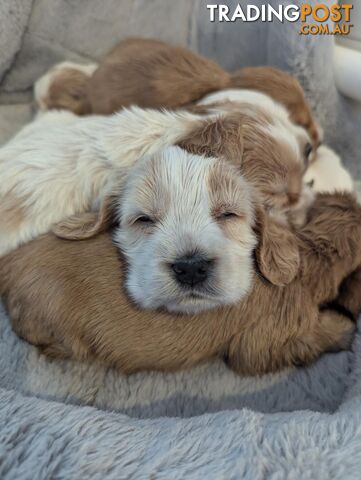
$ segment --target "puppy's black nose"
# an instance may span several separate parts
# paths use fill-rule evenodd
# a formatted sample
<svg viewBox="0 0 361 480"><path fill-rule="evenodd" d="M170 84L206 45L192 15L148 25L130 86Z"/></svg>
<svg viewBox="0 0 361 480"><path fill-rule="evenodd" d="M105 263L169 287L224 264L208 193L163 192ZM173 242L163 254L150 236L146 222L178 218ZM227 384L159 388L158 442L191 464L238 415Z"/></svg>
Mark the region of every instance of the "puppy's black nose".
<svg viewBox="0 0 361 480"><path fill-rule="evenodd" d="M205 281L209 274L213 262L212 260L208 260L198 256L190 256L181 258L171 265L171 267L175 274L176 280L181 284L192 286L192 287Z"/></svg>

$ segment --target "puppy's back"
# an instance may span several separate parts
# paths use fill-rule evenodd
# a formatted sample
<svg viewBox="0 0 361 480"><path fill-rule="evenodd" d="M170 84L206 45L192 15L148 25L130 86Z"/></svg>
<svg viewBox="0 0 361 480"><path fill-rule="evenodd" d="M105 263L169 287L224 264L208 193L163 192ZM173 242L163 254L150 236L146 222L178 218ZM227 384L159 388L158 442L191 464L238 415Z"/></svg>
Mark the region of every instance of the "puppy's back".
<svg viewBox="0 0 361 480"><path fill-rule="evenodd" d="M90 80L89 85L89 96L92 107L93 113L104 114L111 114L123 107L136 104L142 107L164 107L173 108L182 106L196 101L208 93L227 87L229 80L229 75L213 61L196 54L187 49L170 45L158 40L133 38L122 42L115 46L105 58Z"/></svg>

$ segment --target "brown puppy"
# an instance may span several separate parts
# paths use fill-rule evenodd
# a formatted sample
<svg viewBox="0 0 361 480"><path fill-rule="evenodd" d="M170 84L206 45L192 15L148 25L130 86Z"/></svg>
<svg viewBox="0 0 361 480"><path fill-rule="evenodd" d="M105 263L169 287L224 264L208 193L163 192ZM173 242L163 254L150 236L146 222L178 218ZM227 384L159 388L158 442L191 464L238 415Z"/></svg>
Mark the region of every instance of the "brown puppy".
<svg viewBox="0 0 361 480"><path fill-rule="evenodd" d="M293 282L285 287L276 287L260 276L255 281L253 290L247 299L232 307L226 307L195 316L176 316L158 311L139 311L126 297L122 291L121 261L109 235L105 234L84 242L68 242L49 235L24 246L0 260L0 291L7 305L15 332L22 338L42 348L46 354L83 360L96 358L127 373L145 369L173 370L190 366L214 356L223 356L230 367L240 374L261 374L312 361L325 351L349 347L355 325L346 317L334 311L321 308L324 304L336 298L341 282L361 265L361 207L352 196L339 194L331 195L319 195L311 210L308 223L297 234L301 252L301 269ZM268 238L265 233L270 226L268 218L259 214L260 245ZM361 306L359 301L353 305L353 315L360 313ZM349 286L354 294L351 277Z"/></svg>
<svg viewBox="0 0 361 480"><path fill-rule="evenodd" d="M173 46L158 40L134 38L120 42L106 55L93 75L84 72L84 66L74 67L72 72L67 65L63 72L52 69L41 78L35 86L35 97L42 108L66 108L77 114L111 114L123 107L131 105L156 108L162 107L176 108L197 102L209 93L221 90L238 88L255 90L266 94L287 108L293 121L308 130L315 149L320 142L319 131L298 80L285 72L270 67L244 68L231 75L213 61L180 47ZM87 93L79 94L80 77L83 77L83 86Z"/></svg>

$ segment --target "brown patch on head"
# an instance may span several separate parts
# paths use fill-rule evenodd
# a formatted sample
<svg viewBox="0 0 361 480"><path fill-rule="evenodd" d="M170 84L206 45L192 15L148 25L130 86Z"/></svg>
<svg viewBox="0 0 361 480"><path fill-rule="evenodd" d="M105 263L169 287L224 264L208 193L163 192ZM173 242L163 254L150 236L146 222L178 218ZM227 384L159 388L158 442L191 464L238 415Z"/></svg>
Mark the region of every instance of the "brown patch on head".
<svg viewBox="0 0 361 480"><path fill-rule="evenodd" d="M227 235L227 236L240 242L244 239L245 232L242 227L253 224L253 205L251 202L252 194L250 186L241 178L237 169L222 162L216 162L211 165L208 180L208 189L210 201L210 208L213 216Z"/></svg>
<svg viewBox="0 0 361 480"><path fill-rule="evenodd" d="M221 157L234 164L256 188L262 194L264 202L271 207L282 208L292 207L299 199L302 188L303 165L297 155L285 141L270 135L265 127L271 123L271 119L257 108L249 106L246 113L234 111L234 106L230 106L230 111L215 118L206 119L178 144L191 153L208 156Z"/></svg>
<svg viewBox="0 0 361 480"><path fill-rule="evenodd" d="M44 101L48 109L62 109L69 110L78 115L85 115L91 113L91 109L88 97L87 87L88 89L89 76L79 70L71 68L64 68L61 72L56 73L50 84L48 93Z"/></svg>
<svg viewBox="0 0 361 480"><path fill-rule="evenodd" d="M285 72L271 67L246 67L235 72L231 75L230 88L245 88L259 91L268 95L276 101L284 105L288 110L292 121L297 124L305 128L308 132L312 140L314 149L318 147L320 142L319 132L311 111L310 107L305 97L304 92L299 82L296 78Z"/></svg>
<svg viewBox="0 0 361 480"><path fill-rule="evenodd" d="M144 162L138 164L128 177L123 194L124 201L120 202L120 209L119 213L122 224L144 227L144 224L137 222L138 217L148 217L155 222L161 221L168 209L171 201L171 193L165 177L165 173L162 169L161 155L154 155L153 157Z"/></svg>
<svg viewBox="0 0 361 480"><path fill-rule="evenodd" d="M208 187L211 203L211 209L215 214L228 213L233 213L241 218L245 220L252 221L249 217L251 212L250 203L250 196L251 190L248 184L241 178L237 169L229 165L226 165L222 162L215 162L211 164L208 179Z"/></svg>

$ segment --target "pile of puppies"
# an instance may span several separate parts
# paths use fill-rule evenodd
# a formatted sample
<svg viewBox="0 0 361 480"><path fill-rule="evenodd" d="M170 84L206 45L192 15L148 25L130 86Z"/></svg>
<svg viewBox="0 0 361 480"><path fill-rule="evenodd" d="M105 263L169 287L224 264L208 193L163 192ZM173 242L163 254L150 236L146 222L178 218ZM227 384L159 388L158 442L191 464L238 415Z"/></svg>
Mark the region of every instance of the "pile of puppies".
<svg viewBox="0 0 361 480"><path fill-rule="evenodd" d="M222 357L231 368L242 374L260 374L310 362L324 352L349 348L361 306L357 293L361 285L361 207L351 193L352 180L335 153L321 144L322 135L298 82L288 74L268 67L244 68L230 75L213 62L184 49L153 40L133 39L119 43L99 65L77 65L66 62L54 67L37 82L34 89L39 112L35 120L0 149L0 293L7 306L15 333L51 356L84 360L96 358L128 374L143 369L172 370L191 366L214 356Z"/></svg>

